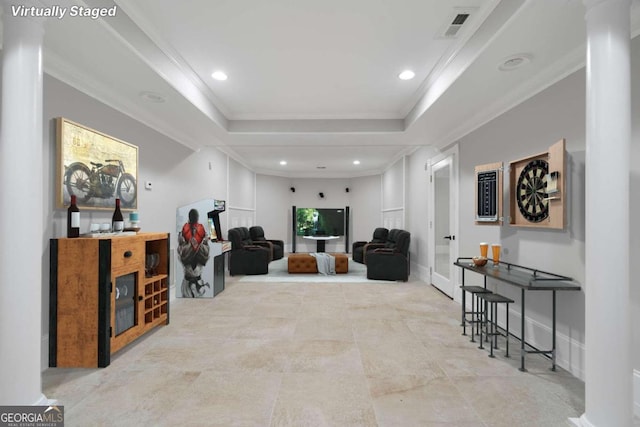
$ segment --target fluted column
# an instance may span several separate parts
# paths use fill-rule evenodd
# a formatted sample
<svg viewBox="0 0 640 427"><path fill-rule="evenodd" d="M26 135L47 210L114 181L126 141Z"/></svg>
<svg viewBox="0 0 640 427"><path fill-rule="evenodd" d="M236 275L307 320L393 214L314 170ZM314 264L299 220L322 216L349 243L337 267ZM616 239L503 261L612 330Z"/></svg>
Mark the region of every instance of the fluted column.
<svg viewBox="0 0 640 427"><path fill-rule="evenodd" d="M41 387L42 275L43 243L43 87L42 55L43 20L13 17L11 13L11 3L3 1L2 102L0 144L0 405L29 405L46 403Z"/></svg>
<svg viewBox="0 0 640 427"><path fill-rule="evenodd" d="M630 47L630 0L583 0L586 7L587 45L586 130L586 257L585 265L586 325L585 348L586 409L576 424L584 426L605 427L631 427L633 422L630 293L629 270L629 197L631 124Z"/></svg>

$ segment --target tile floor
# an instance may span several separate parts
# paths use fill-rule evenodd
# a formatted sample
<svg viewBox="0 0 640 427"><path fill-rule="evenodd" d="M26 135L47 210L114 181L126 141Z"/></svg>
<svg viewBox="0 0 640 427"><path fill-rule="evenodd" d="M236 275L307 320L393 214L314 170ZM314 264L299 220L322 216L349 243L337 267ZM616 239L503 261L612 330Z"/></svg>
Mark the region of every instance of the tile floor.
<svg viewBox="0 0 640 427"><path fill-rule="evenodd" d="M568 426L568 418L580 416L584 410L584 383L564 371L550 372L548 360L538 355L528 356L528 373L518 371L518 358L505 359L502 347L494 360L462 334L459 324L460 306L423 282L358 284L322 283L247 283L227 278L227 289L214 299L178 300L171 302L171 325L161 328L113 356L111 365L104 369L48 369L43 376L44 394L64 404L66 426L441 426L459 427ZM517 354L517 343L513 343L513 355Z"/></svg>

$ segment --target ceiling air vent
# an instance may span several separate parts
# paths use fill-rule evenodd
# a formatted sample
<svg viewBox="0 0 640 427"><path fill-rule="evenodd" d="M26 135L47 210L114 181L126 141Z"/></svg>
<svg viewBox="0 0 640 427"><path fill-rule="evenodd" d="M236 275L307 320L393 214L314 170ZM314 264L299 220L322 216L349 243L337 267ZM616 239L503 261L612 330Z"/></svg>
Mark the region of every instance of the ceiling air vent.
<svg viewBox="0 0 640 427"><path fill-rule="evenodd" d="M455 38L465 22L466 22L470 15L469 13L457 13L454 17L450 24L446 27L442 35L443 37L448 38Z"/></svg>

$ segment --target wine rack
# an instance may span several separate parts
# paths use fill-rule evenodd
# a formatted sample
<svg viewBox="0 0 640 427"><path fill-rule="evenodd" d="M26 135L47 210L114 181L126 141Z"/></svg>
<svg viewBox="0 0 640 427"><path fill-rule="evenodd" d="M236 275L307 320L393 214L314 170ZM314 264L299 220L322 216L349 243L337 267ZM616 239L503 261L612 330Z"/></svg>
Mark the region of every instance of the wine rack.
<svg viewBox="0 0 640 427"><path fill-rule="evenodd" d="M168 251L164 250L162 239L153 241L147 241L145 251L146 256L145 261L145 276L143 280L144 294L144 321L145 325L152 325L166 318L168 312L169 302L168 275L165 271L168 267L168 259L164 258L168 255ZM157 266L149 267L148 262L148 258L152 255L156 255L159 257Z"/></svg>
<svg viewBox="0 0 640 427"><path fill-rule="evenodd" d="M110 364L111 355L156 327L169 323L169 233L140 233L136 235L100 238L52 239L50 243L50 294L49 367L104 367Z"/></svg>

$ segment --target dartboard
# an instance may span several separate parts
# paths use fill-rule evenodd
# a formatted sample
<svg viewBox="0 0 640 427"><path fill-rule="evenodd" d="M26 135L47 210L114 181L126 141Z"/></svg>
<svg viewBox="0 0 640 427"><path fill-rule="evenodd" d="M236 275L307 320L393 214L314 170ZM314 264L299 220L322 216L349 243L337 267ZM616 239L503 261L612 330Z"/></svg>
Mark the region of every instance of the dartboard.
<svg viewBox="0 0 640 427"><path fill-rule="evenodd" d="M539 223L548 217L548 203L546 191L547 183L548 165L547 161L541 159L537 159L531 161L524 166L519 176L517 186L517 203L522 216L527 220L534 223Z"/></svg>

